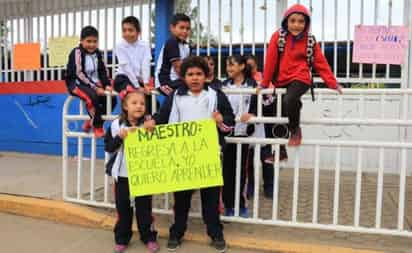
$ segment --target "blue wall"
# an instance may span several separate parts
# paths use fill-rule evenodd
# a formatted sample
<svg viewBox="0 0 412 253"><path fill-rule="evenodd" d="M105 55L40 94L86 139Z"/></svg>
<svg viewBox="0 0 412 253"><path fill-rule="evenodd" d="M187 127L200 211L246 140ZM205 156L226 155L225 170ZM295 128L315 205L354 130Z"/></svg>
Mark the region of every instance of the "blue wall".
<svg viewBox="0 0 412 253"><path fill-rule="evenodd" d="M0 104L2 119L2 123L0 129L0 151L23 152L56 155L61 155L62 149L62 110L65 99L67 98L67 94L25 95L19 95L0 95ZM69 155L77 155L77 138L69 138ZM73 101L69 110L70 114L78 114L79 101L76 97ZM69 123L69 130L81 131L82 121L74 121ZM99 157L103 157L103 140L99 138L97 153ZM89 156L90 152L89 145L89 140L85 138L84 145L85 156ZM118 114L119 108L118 105L114 112ZM105 123L105 128L107 128L109 123Z"/></svg>

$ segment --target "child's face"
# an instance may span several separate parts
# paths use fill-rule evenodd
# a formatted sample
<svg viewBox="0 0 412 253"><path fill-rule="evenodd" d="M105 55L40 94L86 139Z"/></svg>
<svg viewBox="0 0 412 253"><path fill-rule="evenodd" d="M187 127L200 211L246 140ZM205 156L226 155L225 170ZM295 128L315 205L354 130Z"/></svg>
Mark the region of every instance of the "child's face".
<svg viewBox="0 0 412 253"><path fill-rule="evenodd" d="M140 34L136 29L137 28L133 25L129 23L124 23L122 26L122 37L129 43L134 43L138 38Z"/></svg>
<svg viewBox="0 0 412 253"><path fill-rule="evenodd" d="M294 13L289 16L287 21L288 31L294 36L296 36L303 32L305 27L305 20L304 15L298 13Z"/></svg>
<svg viewBox="0 0 412 253"><path fill-rule="evenodd" d="M255 72L257 71L257 65L255 61L256 60L250 59L248 59L247 62L248 65L251 66L251 67L254 73Z"/></svg>
<svg viewBox="0 0 412 253"><path fill-rule="evenodd" d="M242 74L242 72L245 67L245 65L244 64L240 64L235 61L232 59L233 60L228 60L226 66L227 73L229 78L235 78Z"/></svg>
<svg viewBox="0 0 412 253"><path fill-rule="evenodd" d="M191 28L190 27L190 22L180 21L175 25L171 25L170 28L173 35L179 39L185 42L190 35Z"/></svg>
<svg viewBox="0 0 412 253"><path fill-rule="evenodd" d="M212 76L214 75L214 70L215 66L214 61L210 59L206 59L207 65L208 63L209 71L209 75Z"/></svg>
<svg viewBox="0 0 412 253"><path fill-rule="evenodd" d="M197 67L192 67L188 69L187 70L184 77L185 82L191 92L195 93L199 93L203 90L205 81L206 81L206 77L204 72L201 68Z"/></svg>
<svg viewBox="0 0 412 253"><path fill-rule="evenodd" d="M145 99L143 94L135 92L128 94L125 99L126 100L123 105L123 110L127 111L128 119L138 119L144 116L145 112Z"/></svg>
<svg viewBox="0 0 412 253"><path fill-rule="evenodd" d="M98 45L98 38L93 36L88 36L81 40L80 42L82 46L87 52L92 53L97 49Z"/></svg>

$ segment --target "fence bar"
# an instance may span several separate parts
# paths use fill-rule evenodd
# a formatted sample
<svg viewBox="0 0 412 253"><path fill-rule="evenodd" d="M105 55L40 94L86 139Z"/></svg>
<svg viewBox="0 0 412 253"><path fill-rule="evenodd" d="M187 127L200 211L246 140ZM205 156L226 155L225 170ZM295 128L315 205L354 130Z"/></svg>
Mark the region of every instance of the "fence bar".
<svg viewBox="0 0 412 253"><path fill-rule="evenodd" d="M336 225L338 224L339 204L340 183L340 179L341 161L341 147L339 144L336 149L336 159L335 178L334 194L333 213L333 224Z"/></svg>
<svg viewBox="0 0 412 253"><path fill-rule="evenodd" d="M363 154L363 150L360 146L358 149L358 160L356 176L356 186L355 192L356 190L355 197L355 205L354 220L354 224L357 228L359 226L360 214L360 208L361 202L360 204L361 199L362 179L362 164Z"/></svg>
<svg viewBox="0 0 412 253"><path fill-rule="evenodd" d="M258 144L254 146L254 162L253 160L254 168L254 195L253 214L253 219L257 219L259 215L259 200L260 194L259 196L260 180L260 173L261 169L260 162L261 150L261 146L262 145Z"/></svg>
<svg viewBox="0 0 412 253"><path fill-rule="evenodd" d="M404 228L404 221L405 201L405 197L406 179L407 153L405 148L401 148L401 166L400 175L399 192L399 196L398 217L398 227L397 225L398 230L403 230Z"/></svg>
<svg viewBox="0 0 412 253"><path fill-rule="evenodd" d="M384 160L384 148L379 148L379 168L378 172L377 189L376 209L375 227L377 228L381 228L382 205L383 204L382 200L383 190Z"/></svg>
<svg viewBox="0 0 412 253"><path fill-rule="evenodd" d="M239 216L240 198L240 194L241 182L240 177L241 179L241 172L242 168L241 168L242 148L242 143L241 145L240 143L236 145L236 171L235 198L235 215L236 217Z"/></svg>
<svg viewBox="0 0 412 253"><path fill-rule="evenodd" d="M81 199L82 189L83 171L83 139L82 137L78 137L78 144L77 169L77 198L80 199Z"/></svg>
<svg viewBox="0 0 412 253"><path fill-rule="evenodd" d="M292 216L292 221L295 222L297 221L298 198L299 184L299 171L300 163L299 165L301 149L302 148L298 147L296 149L294 164L294 172L293 191L293 197Z"/></svg>
<svg viewBox="0 0 412 253"><path fill-rule="evenodd" d="M274 172L274 190L272 202L272 220L277 220L278 218L278 206L279 186L279 181L280 159L280 154L279 156L280 150L280 145L276 144L278 145L275 145L275 153Z"/></svg>
<svg viewBox="0 0 412 253"><path fill-rule="evenodd" d="M320 147L321 146L317 145L315 147L315 157L314 176L314 182L313 201L313 205L312 222L316 224L317 222L318 224L318 216L319 196L319 181L320 161Z"/></svg>
<svg viewBox="0 0 412 253"><path fill-rule="evenodd" d="M93 201L95 200L94 195L95 197L95 170L96 152L96 139L94 135L92 135L91 142L91 155L90 160L91 158L90 169L90 200Z"/></svg>

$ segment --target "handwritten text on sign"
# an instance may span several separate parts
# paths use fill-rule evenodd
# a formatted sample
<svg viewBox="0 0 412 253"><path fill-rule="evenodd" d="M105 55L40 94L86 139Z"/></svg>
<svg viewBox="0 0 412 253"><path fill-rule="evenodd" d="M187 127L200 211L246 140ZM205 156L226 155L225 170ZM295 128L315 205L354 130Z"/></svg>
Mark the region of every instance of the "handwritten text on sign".
<svg viewBox="0 0 412 253"><path fill-rule="evenodd" d="M213 120L201 120L203 121L184 122L176 124L161 125L157 126L152 134L140 128L135 132L129 134L125 141L125 150L129 181L130 194L133 196L139 196L169 192L209 187L214 186L219 186L223 184L219 145L216 124Z"/></svg>
<svg viewBox="0 0 412 253"><path fill-rule="evenodd" d="M408 26L369 26L359 25L355 27L355 30L353 56L353 62L360 63L394 64L401 64L405 61L405 56L408 45Z"/></svg>

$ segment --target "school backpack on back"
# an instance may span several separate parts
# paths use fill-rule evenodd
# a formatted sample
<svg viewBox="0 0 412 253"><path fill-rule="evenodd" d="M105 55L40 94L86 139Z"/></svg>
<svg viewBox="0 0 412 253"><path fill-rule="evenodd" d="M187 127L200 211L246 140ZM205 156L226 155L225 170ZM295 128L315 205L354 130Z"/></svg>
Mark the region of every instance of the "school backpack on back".
<svg viewBox="0 0 412 253"><path fill-rule="evenodd" d="M314 58L314 49L316 42L315 36L313 34L309 33L308 32L307 43L307 51L306 49L307 57L307 62L311 76L311 86L310 84L312 100L313 102L315 99L314 95L313 80L312 70ZM280 64L279 63L281 54L283 53L285 49L286 41L287 31L282 28L279 30L278 47L278 54L277 65L276 70L273 77L273 82L276 83L279 73L279 68Z"/></svg>

